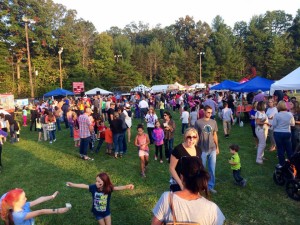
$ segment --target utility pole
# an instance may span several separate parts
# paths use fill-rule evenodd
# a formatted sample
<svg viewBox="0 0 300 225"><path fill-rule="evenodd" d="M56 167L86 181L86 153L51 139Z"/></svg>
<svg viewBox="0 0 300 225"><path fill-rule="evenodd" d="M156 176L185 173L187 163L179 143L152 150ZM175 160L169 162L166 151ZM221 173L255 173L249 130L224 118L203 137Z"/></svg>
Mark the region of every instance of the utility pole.
<svg viewBox="0 0 300 225"><path fill-rule="evenodd" d="M62 66L61 59L61 55L63 51L63 47L62 46L58 52L59 56L59 64L60 78L60 87L62 90L62 80L63 82L62 75Z"/></svg>
<svg viewBox="0 0 300 225"><path fill-rule="evenodd" d="M199 80L201 85L202 81L202 55L205 55L205 52L201 52L201 51L196 54L199 55L199 71L200 69L199 75Z"/></svg>
<svg viewBox="0 0 300 225"><path fill-rule="evenodd" d="M25 34L26 38L27 54L28 69L29 77L30 88L31 94L31 98L34 98L34 89L32 75L31 61L29 45L28 28L28 23L35 23L35 21L27 18L25 17L22 18L23 22L25 22Z"/></svg>

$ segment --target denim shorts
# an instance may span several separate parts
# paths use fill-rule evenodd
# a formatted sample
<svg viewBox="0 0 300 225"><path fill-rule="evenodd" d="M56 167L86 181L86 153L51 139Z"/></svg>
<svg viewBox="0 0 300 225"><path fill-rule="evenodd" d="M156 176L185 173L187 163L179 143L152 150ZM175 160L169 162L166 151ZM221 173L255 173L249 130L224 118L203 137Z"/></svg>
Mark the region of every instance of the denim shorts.
<svg viewBox="0 0 300 225"><path fill-rule="evenodd" d="M112 213L108 213L106 216L105 214L101 216L97 215L95 215L95 217L97 221L105 218L106 217L110 216L111 214Z"/></svg>

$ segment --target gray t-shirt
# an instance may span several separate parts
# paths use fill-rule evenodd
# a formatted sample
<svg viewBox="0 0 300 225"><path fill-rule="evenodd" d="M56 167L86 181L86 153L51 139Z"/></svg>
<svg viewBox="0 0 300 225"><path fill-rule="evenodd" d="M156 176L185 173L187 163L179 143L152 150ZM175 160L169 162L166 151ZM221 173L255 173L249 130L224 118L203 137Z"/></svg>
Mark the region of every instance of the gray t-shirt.
<svg viewBox="0 0 300 225"><path fill-rule="evenodd" d="M232 110L231 109L227 107L227 108L222 109L222 117L223 121L231 121L231 117L233 114Z"/></svg>
<svg viewBox="0 0 300 225"><path fill-rule="evenodd" d="M201 197L195 200L186 200L180 197L173 193L173 206L177 221L184 222L191 222L198 223L202 225L222 225L225 219L225 218L219 207L214 203L210 201L203 197ZM157 203L153 210L154 216L159 220L165 222L169 222L173 221L173 219L169 204L169 192L164 192Z"/></svg>
<svg viewBox="0 0 300 225"><path fill-rule="evenodd" d="M216 145L214 141L213 136L214 132L217 132L218 130L217 124L215 120L210 119L207 121L204 120L204 119L200 119L195 122L195 128L198 132L199 138L198 146L201 148L202 152L208 152L212 151L216 149Z"/></svg>

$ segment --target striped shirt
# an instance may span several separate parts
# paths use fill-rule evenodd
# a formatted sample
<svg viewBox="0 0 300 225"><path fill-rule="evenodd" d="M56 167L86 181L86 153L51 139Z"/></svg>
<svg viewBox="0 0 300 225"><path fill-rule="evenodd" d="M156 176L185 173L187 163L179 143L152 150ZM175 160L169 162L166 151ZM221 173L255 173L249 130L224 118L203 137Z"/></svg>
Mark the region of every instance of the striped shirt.
<svg viewBox="0 0 300 225"><path fill-rule="evenodd" d="M86 138L91 136L90 130L89 128L91 124L91 122L87 114L83 114L79 116L78 120L79 124L80 138Z"/></svg>

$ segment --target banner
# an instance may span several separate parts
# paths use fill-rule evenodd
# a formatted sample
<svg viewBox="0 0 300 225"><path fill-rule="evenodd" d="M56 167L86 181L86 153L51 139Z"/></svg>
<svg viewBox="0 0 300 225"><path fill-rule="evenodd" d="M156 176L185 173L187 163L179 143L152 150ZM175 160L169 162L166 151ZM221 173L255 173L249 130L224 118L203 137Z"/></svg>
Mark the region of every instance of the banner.
<svg viewBox="0 0 300 225"><path fill-rule="evenodd" d="M84 92L84 82L73 82L73 93L75 94L79 94L83 92Z"/></svg>

